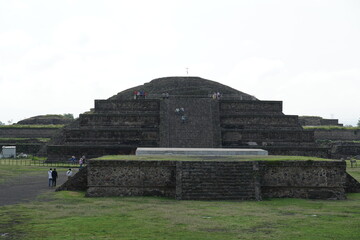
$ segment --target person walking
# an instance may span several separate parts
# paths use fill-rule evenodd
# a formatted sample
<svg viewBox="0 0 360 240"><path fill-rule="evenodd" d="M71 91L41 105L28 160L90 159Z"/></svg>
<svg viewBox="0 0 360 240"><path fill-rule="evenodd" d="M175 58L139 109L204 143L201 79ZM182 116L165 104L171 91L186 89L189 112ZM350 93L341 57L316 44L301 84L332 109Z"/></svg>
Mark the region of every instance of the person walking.
<svg viewBox="0 0 360 240"><path fill-rule="evenodd" d="M68 180L72 177L73 173L71 169L71 168L66 172L66 176L68 177Z"/></svg>
<svg viewBox="0 0 360 240"><path fill-rule="evenodd" d="M52 172L52 186L55 187L56 185L56 181L58 177L58 174L55 167L54 170Z"/></svg>
<svg viewBox="0 0 360 240"><path fill-rule="evenodd" d="M52 168L50 168L50 170L48 172L48 184L50 188L52 185Z"/></svg>

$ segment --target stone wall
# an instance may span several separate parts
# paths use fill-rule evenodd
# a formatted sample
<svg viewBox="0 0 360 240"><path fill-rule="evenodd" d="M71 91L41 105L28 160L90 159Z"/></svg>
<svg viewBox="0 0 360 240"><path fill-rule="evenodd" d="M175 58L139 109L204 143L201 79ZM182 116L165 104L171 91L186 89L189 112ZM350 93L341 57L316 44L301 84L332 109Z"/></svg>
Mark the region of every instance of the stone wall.
<svg viewBox="0 0 360 240"><path fill-rule="evenodd" d="M343 142L345 143L335 143L332 145L331 154L332 158L334 158L338 159L352 157L360 155L360 143L349 143Z"/></svg>
<svg viewBox="0 0 360 240"><path fill-rule="evenodd" d="M220 116L221 127L228 128L244 129L245 127L248 129L295 129L299 130L300 126L298 122L298 117L293 115L242 115L224 114Z"/></svg>
<svg viewBox="0 0 360 240"><path fill-rule="evenodd" d="M56 191L65 191L63 190L70 191L86 191L88 187L87 178L88 173L87 168L88 167L84 167L80 169L79 170L79 171L74 174L73 177L72 177L63 184L56 189ZM73 169L73 173L75 170L76 169Z"/></svg>
<svg viewBox="0 0 360 240"><path fill-rule="evenodd" d="M88 164L88 187L87 196L163 196L187 200L258 200L269 197L282 197L328 199L345 199L346 165L345 161L323 161L319 162L311 161L218 161L126 161L122 160L116 161L90 160Z"/></svg>
<svg viewBox="0 0 360 240"><path fill-rule="evenodd" d="M153 113L121 114L123 115L115 114L93 114L81 114L79 120L79 124L82 126L99 126L97 125L105 126L109 126L128 127L132 128L143 127L158 127L159 123L159 113Z"/></svg>
<svg viewBox="0 0 360 240"><path fill-rule="evenodd" d="M314 156L324 158L332 158L332 156L331 149L327 147L307 146L262 146L261 148L268 151L269 155L277 155L298 156ZM339 159L341 158L336 158Z"/></svg>
<svg viewBox="0 0 360 240"><path fill-rule="evenodd" d="M219 104L220 112L223 113L229 113L250 114L272 114L272 115L276 114L283 115L282 110L282 102L280 101L249 101L229 100L221 100Z"/></svg>
<svg viewBox="0 0 360 240"><path fill-rule="evenodd" d="M312 143L314 140L313 132L309 131L280 130L265 130L261 131L253 130L242 130L234 129L236 130L229 129L225 130L222 130L222 146L229 146L233 145L235 146L244 142L255 142L259 145L263 145L263 142L270 146L272 142L278 143L276 142L285 142Z"/></svg>
<svg viewBox="0 0 360 240"><path fill-rule="evenodd" d="M100 128L94 129L83 129L75 129L65 130L65 138L68 143L76 143L76 142L97 145L103 145L109 143L113 145L125 145L148 146L158 146L159 136L158 130L154 129L133 129L129 128L107 129Z"/></svg>
<svg viewBox="0 0 360 240"><path fill-rule="evenodd" d="M60 130L57 128L30 128L32 127L26 128L19 128L15 127L13 128L8 127L4 128L0 128L0 138L50 138Z"/></svg>
<svg viewBox="0 0 360 240"><path fill-rule="evenodd" d="M136 147L126 146L118 145L120 146L108 145L96 145L89 144L85 145L69 145L71 146L63 145L47 145L47 151L51 153L50 158L48 158L48 162L67 162L71 156L75 156L79 158L84 155L88 158L88 159L106 155L127 155L135 153Z"/></svg>
<svg viewBox="0 0 360 240"><path fill-rule="evenodd" d="M44 145L44 143L12 143L0 142L0 149L2 149L2 146L16 146L16 152L17 154L24 153L29 154L36 155Z"/></svg>
<svg viewBox="0 0 360 240"><path fill-rule="evenodd" d="M150 99L152 100L141 99L140 101L126 100L120 100L122 101L114 100L95 100L95 108L96 112L111 112L113 111L122 113L131 112L141 112L158 111L160 107L160 101L158 100Z"/></svg>
<svg viewBox="0 0 360 240"><path fill-rule="evenodd" d="M278 162L259 162L261 185L261 192L263 197L278 198L288 197L295 198L326 199L345 199L345 192L344 185L346 181L346 163L342 161L280 161Z"/></svg>
<svg viewBox="0 0 360 240"><path fill-rule="evenodd" d="M190 200L194 199L199 200L260 200L259 189L256 189L257 185L256 176L254 169L254 162L220 162L185 161L177 163L176 195L177 199L186 200Z"/></svg>
<svg viewBox="0 0 360 240"><path fill-rule="evenodd" d="M338 119L323 119L322 117L312 116L299 116L299 121L302 126L331 126L329 125L336 126L343 126L343 124L339 124Z"/></svg>
<svg viewBox="0 0 360 240"><path fill-rule="evenodd" d="M176 175L176 163L172 161L98 161L90 160L88 164L88 187L87 196L95 197L100 196L156 196L175 197Z"/></svg>
<svg viewBox="0 0 360 240"><path fill-rule="evenodd" d="M359 141L360 139L360 129L314 129L314 135L315 139L320 140L337 140L354 141L352 140Z"/></svg>

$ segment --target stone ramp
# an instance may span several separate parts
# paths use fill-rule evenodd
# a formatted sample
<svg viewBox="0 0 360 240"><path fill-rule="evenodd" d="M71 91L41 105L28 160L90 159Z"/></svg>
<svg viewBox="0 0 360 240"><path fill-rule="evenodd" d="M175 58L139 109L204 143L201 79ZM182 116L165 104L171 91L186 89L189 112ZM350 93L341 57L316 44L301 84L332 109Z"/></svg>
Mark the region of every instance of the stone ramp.
<svg viewBox="0 0 360 240"><path fill-rule="evenodd" d="M220 147L220 131L219 124L217 124L219 117L217 101L209 98L184 98L178 97L168 100L164 100L161 105L161 121L162 123L160 127L161 136L160 141L160 146L167 147L186 147L188 148L193 147L197 148L206 147ZM183 109L183 111L176 112L176 109Z"/></svg>
<svg viewBox="0 0 360 240"><path fill-rule="evenodd" d="M260 187L255 173L256 167L254 167L255 162L214 162L185 161L177 163L177 175L176 198L180 200L261 200L259 189Z"/></svg>

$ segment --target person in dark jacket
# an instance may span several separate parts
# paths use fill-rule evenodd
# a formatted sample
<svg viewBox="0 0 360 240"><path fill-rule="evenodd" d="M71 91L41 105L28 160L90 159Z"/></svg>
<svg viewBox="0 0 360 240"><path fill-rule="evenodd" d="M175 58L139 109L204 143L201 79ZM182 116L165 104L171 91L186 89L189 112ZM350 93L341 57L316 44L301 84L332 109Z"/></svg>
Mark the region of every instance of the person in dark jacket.
<svg viewBox="0 0 360 240"><path fill-rule="evenodd" d="M52 186L55 187L56 186L56 182L58 175L57 170L56 172L56 168L54 168L52 172Z"/></svg>

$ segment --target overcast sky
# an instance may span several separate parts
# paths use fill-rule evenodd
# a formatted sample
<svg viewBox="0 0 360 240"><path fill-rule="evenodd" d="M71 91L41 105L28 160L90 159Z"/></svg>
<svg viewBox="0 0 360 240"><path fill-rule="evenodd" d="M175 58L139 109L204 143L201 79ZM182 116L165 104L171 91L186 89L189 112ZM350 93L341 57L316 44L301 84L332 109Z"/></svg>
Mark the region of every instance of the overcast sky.
<svg viewBox="0 0 360 240"><path fill-rule="evenodd" d="M252 95L262 100L282 100L285 114L310 115L339 119L341 123L355 125L360 116L360 0L300 0L296 1L284 0L242 0L167 0L163 1L153 0L108 0L100 1L82 0L42 1L0 0L0 121L7 123L10 119L14 122L36 115L72 113L76 116L92 108L96 99L106 99L125 89L148 82L155 78L171 76L184 76L188 67L190 76L197 76L216 81Z"/></svg>

